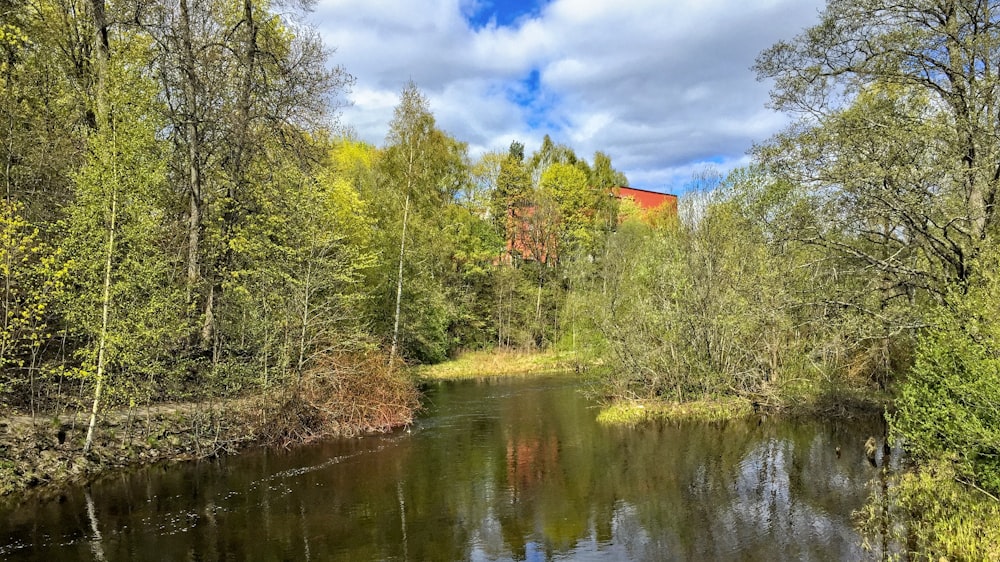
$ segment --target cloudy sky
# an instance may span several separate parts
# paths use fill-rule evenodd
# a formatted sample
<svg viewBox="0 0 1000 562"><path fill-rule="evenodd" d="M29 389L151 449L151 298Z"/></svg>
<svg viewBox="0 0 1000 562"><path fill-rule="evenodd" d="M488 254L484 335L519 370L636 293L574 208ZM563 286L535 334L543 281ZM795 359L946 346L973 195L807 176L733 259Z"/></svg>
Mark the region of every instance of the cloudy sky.
<svg viewBox="0 0 1000 562"><path fill-rule="evenodd" d="M679 193L694 173L713 167L723 172L746 161L747 148L783 127L787 118L766 108L770 83L759 83L749 68L760 51L781 39L789 39L816 21L823 0L320 0L308 20L320 30L327 45L335 49L333 62L344 66L358 80L347 97L351 105L343 111L342 122L353 127L362 139L381 146L400 91L411 78L427 96L440 128L468 144L473 158L489 150L505 150L513 139L524 143L529 154L547 133L589 160L597 149L609 154L615 167L625 172L634 187Z"/></svg>

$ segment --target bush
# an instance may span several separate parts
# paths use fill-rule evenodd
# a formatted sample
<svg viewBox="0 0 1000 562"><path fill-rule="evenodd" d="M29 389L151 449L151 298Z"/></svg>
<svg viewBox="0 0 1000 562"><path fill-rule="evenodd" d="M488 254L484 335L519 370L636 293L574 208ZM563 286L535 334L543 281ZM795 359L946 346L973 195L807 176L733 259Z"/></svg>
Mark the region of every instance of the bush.
<svg viewBox="0 0 1000 562"><path fill-rule="evenodd" d="M285 385L250 400L250 404L244 407L245 423L255 440L278 446L309 442L325 438L386 431L411 423L414 412L419 408L419 394L412 379L407 375L400 362L389 365L381 355L374 353L326 355L316 360L316 366L306 372L298 383Z"/></svg>
<svg viewBox="0 0 1000 562"><path fill-rule="evenodd" d="M1000 351L996 325L977 314L969 315L959 311L944 315L937 327L924 334L918 345L915 363L901 389L895 414L891 416L891 424L896 434L904 438L909 451L918 459L947 459L953 462L959 479L974 484L995 495L1000 493L1000 408Z"/></svg>
<svg viewBox="0 0 1000 562"><path fill-rule="evenodd" d="M979 491L958 484L955 480L959 478L950 462L932 461L913 472L904 474L892 493L893 514L906 522L906 526L895 526L895 538L905 545L911 560L1000 560L1000 504ZM881 523L876 512L869 508L862 523L868 532L874 532Z"/></svg>

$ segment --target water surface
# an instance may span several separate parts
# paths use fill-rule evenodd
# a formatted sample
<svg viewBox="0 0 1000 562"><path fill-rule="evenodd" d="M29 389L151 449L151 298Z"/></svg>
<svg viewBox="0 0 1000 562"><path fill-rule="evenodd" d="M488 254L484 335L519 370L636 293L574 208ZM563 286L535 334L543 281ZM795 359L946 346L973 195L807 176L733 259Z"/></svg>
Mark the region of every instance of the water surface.
<svg viewBox="0 0 1000 562"><path fill-rule="evenodd" d="M862 445L869 435L883 435L882 421L817 422L754 420L715 424L655 424L635 430L597 426L595 410L570 377L443 383L430 388L425 412L411 429L383 436L330 442L286 451L260 450L209 462L150 467L110 477L51 501L34 500L0 509L0 558L15 560L683 560L869 560L852 523L852 513L865 503L869 482L881 473L863 457Z"/></svg>

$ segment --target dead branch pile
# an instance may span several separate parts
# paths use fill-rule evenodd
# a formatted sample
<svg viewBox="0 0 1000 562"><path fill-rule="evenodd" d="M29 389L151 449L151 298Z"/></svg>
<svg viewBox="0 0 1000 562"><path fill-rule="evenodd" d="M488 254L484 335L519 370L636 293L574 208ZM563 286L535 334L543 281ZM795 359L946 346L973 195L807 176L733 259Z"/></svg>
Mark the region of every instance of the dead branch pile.
<svg viewBox="0 0 1000 562"><path fill-rule="evenodd" d="M297 384L290 384L254 400L255 404L246 413L257 419L247 421L260 442L283 447L338 436L352 436L364 433L383 432L411 423L413 415L419 406L419 394L412 380L398 364L388 365L383 357L370 353L332 355L320 359L313 368L303 374Z"/></svg>

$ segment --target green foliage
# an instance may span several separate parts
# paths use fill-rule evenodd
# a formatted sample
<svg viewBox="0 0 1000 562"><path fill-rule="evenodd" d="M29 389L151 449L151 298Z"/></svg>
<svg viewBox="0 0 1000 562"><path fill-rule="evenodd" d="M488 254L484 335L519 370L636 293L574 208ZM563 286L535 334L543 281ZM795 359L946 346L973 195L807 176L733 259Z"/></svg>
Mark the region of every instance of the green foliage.
<svg viewBox="0 0 1000 562"><path fill-rule="evenodd" d="M864 311L894 345L905 342L928 308L943 304L973 278L989 233L995 231L996 215L991 209L1000 188L994 168L1000 151L997 120L991 117L1000 82L992 71L998 51L994 7L986 4L944 4L852 0L829 3L819 23L790 41L781 41L760 55L756 67L760 76L775 78L774 106L800 114L804 118L757 150L760 158L774 173L808 189L817 219L803 224L798 238L825 248L843 282L835 300Z"/></svg>
<svg viewBox="0 0 1000 562"><path fill-rule="evenodd" d="M500 348L530 349L535 347L536 337L536 323L537 281L532 278L532 271L527 267L516 268L512 267L498 267L493 274L493 297L497 344Z"/></svg>
<svg viewBox="0 0 1000 562"><path fill-rule="evenodd" d="M234 339L228 345L244 356L257 355L260 362L260 382L265 385L289 373L300 374L322 355L337 351L350 351L362 344L365 318L355 313L365 298L360 286L363 273L374 265L376 257L372 248L371 224L366 205L346 175L336 174L333 168L352 157L343 153L351 147L339 146L333 149L331 166L311 177L291 162L270 171L269 180L259 182L266 188L258 197L260 211L229 232L232 272L222 286L229 299L228 313L221 319L221 328Z"/></svg>
<svg viewBox="0 0 1000 562"><path fill-rule="evenodd" d="M140 75L140 63L122 55L109 70L108 105L112 118L108 126L99 128L88 140L89 155L75 179L74 201L68 210L61 250L74 286L59 296L72 335L88 343L79 349L80 375L91 376L95 371L105 303L109 307L106 341L109 371L129 380L153 375L181 333L182 296L171 283L172 260L164 245L167 239L165 203L166 197L165 154L156 134L160 127L153 83ZM104 285L110 263L110 302L105 302ZM122 383L110 387L128 390Z"/></svg>
<svg viewBox="0 0 1000 562"><path fill-rule="evenodd" d="M469 165L465 145L437 129L426 100L413 83L404 89L387 137L387 146L379 152L376 165L376 182L371 194L376 229L375 244L380 260L368 273L374 331L390 339L395 331L397 295L399 289L398 338L402 357L421 362L440 362L461 348L477 348L493 344L494 317L491 300L494 284L494 263L502 252L503 239L486 214L486 203L494 201L508 160L485 158L473 168Z"/></svg>
<svg viewBox="0 0 1000 562"><path fill-rule="evenodd" d="M78 60L72 60L66 53L81 53L90 37L85 24L79 18L67 17L63 6L51 0L30 3L18 2L5 5L0 31L0 139L0 184L8 201L16 200L24 207L21 213L28 221L39 226L57 220L60 208L67 203L70 195L70 173L81 164L87 121L85 90Z"/></svg>
<svg viewBox="0 0 1000 562"><path fill-rule="evenodd" d="M413 283L404 293L402 315L406 320L402 327L402 339L406 344L406 357L420 363L438 363L448 359L449 353L457 348L457 343L449 332L449 328L458 312L453 302L449 301L447 297L448 293L444 288L435 284L423 283Z"/></svg>
<svg viewBox="0 0 1000 562"><path fill-rule="evenodd" d="M794 204L794 193L750 170L735 171L717 191L699 198L689 194L683 212L687 220L655 226L643 220L641 215L625 211L626 220L609 240L598 297L601 304L598 327L610 345L614 365L606 379L614 396L664 397L681 401L722 394L768 395L801 376L822 374L806 364L821 329L822 319L813 327L798 299L809 283L797 265L805 262L809 254L780 238L781 227Z"/></svg>
<svg viewBox="0 0 1000 562"><path fill-rule="evenodd" d="M577 167L572 165L556 162L545 169L540 178L538 197L550 199L554 204L558 214L555 219L559 242L558 247L560 252L568 254L574 252L586 252L592 249L595 242L595 228L599 220L596 212L600 199L599 192L589 184L587 175ZM536 201L536 205L541 206L540 202Z"/></svg>
<svg viewBox="0 0 1000 562"><path fill-rule="evenodd" d="M850 381L876 381L885 389L901 378L892 426L922 467L901 484L900 500L920 558L996 559L997 537L974 528L996 520L995 500L976 499L975 486L995 496L1000 489L1000 420L994 405L1000 397L996 310L998 265L995 249L1000 124L994 117L1000 81L994 71L1000 46L993 3L937 3L846 0L827 3L818 23L791 40L779 42L761 54L756 66L759 76L774 79L773 104L802 118L756 151L769 172L803 191L802 203L787 221L789 238L808 247L815 286L797 297L816 318L819 304L830 319L829 336L816 343L826 369Z"/></svg>
<svg viewBox="0 0 1000 562"><path fill-rule="evenodd" d="M917 458L928 459L944 458L952 462L959 477L974 483L996 495L1000 493L1000 413L994 405L1000 400L1000 326L996 321L996 299L1000 294L995 273L959 300L961 304L936 314L935 325L920 337L914 364L900 390L896 412L891 416L893 429L906 440L908 450Z"/></svg>
<svg viewBox="0 0 1000 562"><path fill-rule="evenodd" d="M533 185L539 185L541 176L552 164L564 164L576 167L588 177L592 174L588 163L578 157L572 148L566 145L555 143L549 135L545 135L541 145L528 162L528 166L532 173ZM517 154L516 150L511 153Z"/></svg>
<svg viewBox="0 0 1000 562"><path fill-rule="evenodd" d="M42 350L55 335L53 299L65 286L68 272L56 251L43 241L39 229L30 225L21 214L23 206L16 202L0 201L0 269L3 279L0 307L0 369L4 376L0 381L0 393L12 392L39 367ZM20 372L30 373L27 377L19 377Z"/></svg>
<svg viewBox="0 0 1000 562"><path fill-rule="evenodd" d="M909 559L935 561L944 560L1000 560L1000 501L959 482L963 477L949 461L933 460L924 462L913 471L903 474L897 484L888 488L888 494L868 503L858 514L861 528L872 535L888 530L900 544L906 544ZM896 525L901 519L906 525Z"/></svg>
<svg viewBox="0 0 1000 562"><path fill-rule="evenodd" d="M383 147L377 148L351 138L331 138L327 102L352 80L342 68L329 66L316 36L271 2L105 4L105 22L86 1L67 11L63 2L44 1L6 6L0 32L0 180L4 190L0 219L0 256L5 280L0 355L5 406L79 409L88 393L101 405L134 407L147 401L234 395L301 379L339 354L368 353L392 340L399 287L400 356L412 362L439 362L465 349L539 348L597 340L582 287L598 282L605 238L617 215L603 189L626 181L603 152L595 154L593 166L550 138L530 157L519 142L470 164L466 144L439 129L425 97L412 82L404 89ZM529 250L504 253L515 238Z"/></svg>
<svg viewBox="0 0 1000 562"><path fill-rule="evenodd" d="M503 233L505 240L514 240L519 234L518 216L520 210L531 204L532 189L530 176L528 170L520 159L513 155L508 154L500 163L495 188L492 192L491 213L499 231Z"/></svg>
<svg viewBox="0 0 1000 562"><path fill-rule="evenodd" d="M619 187L628 186L628 181L625 174L615 169L612 165L611 158L603 152L597 151L594 156L594 160L590 175L589 181L590 185L601 192L605 192L614 187Z"/></svg>

